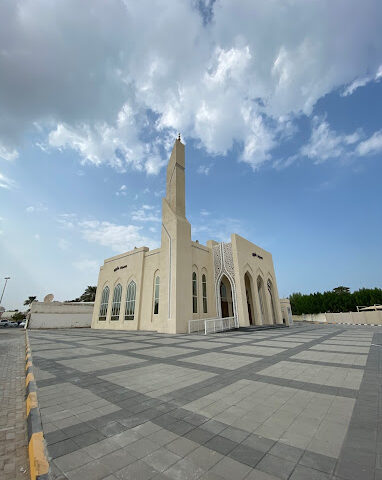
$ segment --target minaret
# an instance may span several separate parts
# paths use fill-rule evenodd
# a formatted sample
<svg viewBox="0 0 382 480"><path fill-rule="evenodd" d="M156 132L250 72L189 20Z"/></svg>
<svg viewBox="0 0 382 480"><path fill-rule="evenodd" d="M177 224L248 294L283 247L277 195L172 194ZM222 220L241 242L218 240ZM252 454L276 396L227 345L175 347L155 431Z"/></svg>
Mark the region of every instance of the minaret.
<svg viewBox="0 0 382 480"><path fill-rule="evenodd" d="M187 332L188 320L192 319L192 267L191 244L191 227L185 215L185 148L179 135L175 142L167 168L166 196L162 201L162 227L160 273L160 325L159 332Z"/></svg>

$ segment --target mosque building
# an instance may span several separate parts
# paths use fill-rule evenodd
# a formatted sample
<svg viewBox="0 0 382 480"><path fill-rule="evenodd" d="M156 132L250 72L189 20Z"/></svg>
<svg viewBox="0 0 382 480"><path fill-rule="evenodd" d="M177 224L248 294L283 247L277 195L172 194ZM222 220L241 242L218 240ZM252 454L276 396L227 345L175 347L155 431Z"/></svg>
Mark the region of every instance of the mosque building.
<svg viewBox="0 0 382 480"><path fill-rule="evenodd" d="M238 326L285 324L282 316L273 262L271 254L237 234L232 234L230 243L208 240L206 246L191 240L191 226L186 217L185 202L185 147L179 136L175 142L167 168L166 195L162 200L161 247L154 250L143 247L106 259L100 270L91 328L123 330L141 330L168 333L187 333L190 320L233 317Z"/></svg>

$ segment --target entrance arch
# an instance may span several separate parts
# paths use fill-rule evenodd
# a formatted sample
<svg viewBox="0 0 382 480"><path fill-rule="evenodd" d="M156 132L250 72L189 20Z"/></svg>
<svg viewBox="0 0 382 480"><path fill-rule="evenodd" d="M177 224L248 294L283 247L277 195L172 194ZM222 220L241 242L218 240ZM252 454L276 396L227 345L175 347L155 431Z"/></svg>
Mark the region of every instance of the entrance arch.
<svg viewBox="0 0 382 480"><path fill-rule="evenodd" d="M260 308L261 322L262 325L270 323L267 321L266 308L266 302L264 288L264 282L261 276L259 275L257 279L257 285Z"/></svg>
<svg viewBox="0 0 382 480"><path fill-rule="evenodd" d="M268 279L267 286L270 298L272 319L272 323L275 324L277 323L276 315L276 311L274 301L274 296L273 285L270 279Z"/></svg>
<svg viewBox="0 0 382 480"><path fill-rule="evenodd" d="M252 292L252 278L248 271L246 272L244 276L246 295L247 306L248 312L249 323L250 325L254 325L255 324L255 320L254 316L255 312L254 307Z"/></svg>
<svg viewBox="0 0 382 480"><path fill-rule="evenodd" d="M219 291L220 316L224 318L228 317L232 317L236 315L235 309L234 302L233 292L230 280L228 279L226 275L222 275L219 283L219 287L218 291Z"/></svg>

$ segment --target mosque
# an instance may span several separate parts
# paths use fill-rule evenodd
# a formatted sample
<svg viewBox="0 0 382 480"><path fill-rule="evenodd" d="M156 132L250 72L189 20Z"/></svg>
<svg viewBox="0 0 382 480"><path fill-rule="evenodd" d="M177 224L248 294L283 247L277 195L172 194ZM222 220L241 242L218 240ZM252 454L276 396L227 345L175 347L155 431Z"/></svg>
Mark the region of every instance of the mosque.
<svg viewBox="0 0 382 480"><path fill-rule="evenodd" d="M179 136L175 142L167 168L166 197L162 199L161 247L154 250L143 247L106 259L100 269L91 328L123 330L141 330L168 333L187 333L190 320L226 317L234 318L238 326L285 324L281 310L273 262L271 254L237 234L232 234L230 243L208 240L206 246L191 240L191 226L186 217L185 204L185 147Z"/></svg>

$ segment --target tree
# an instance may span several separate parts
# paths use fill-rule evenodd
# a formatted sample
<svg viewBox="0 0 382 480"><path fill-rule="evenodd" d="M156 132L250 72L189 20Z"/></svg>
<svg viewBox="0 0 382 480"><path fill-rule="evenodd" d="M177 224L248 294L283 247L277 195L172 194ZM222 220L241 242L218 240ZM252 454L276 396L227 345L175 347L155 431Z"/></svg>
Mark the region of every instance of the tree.
<svg viewBox="0 0 382 480"><path fill-rule="evenodd" d="M322 293L318 292L311 294L294 293L289 297L291 304L292 312L297 315L308 314L312 314L330 312L334 313L341 312L357 311L357 306L368 306L376 304L382 304L382 289L378 288L370 289L361 289L352 293L348 287L340 286L331 291L327 291Z"/></svg>
<svg viewBox="0 0 382 480"><path fill-rule="evenodd" d="M24 301L24 305L30 305L38 298L35 296L29 296L27 300Z"/></svg>
<svg viewBox="0 0 382 480"><path fill-rule="evenodd" d="M341 286L337 286L339 287L335 287L333 290L334 293L339 294L350 293L350 289L349 287Z"/></svg>
<svg viewBox="0 0 382 480"><path fill-rule="evenodd" d="M95 300L97 287L95 286L88 286L85 290L85 292L81 295L79 300L82 302L94 302Z"/></svg>
<svg viewBox="0 0 382 480"><path fill-rule="evenodd" d="M11 317L13 321L19 323L26 319L26 314L22 312L18 312L18 311Z"/></svg>
<svg viewBox="0 0 382 480"><path fill-rule="evenodd" d="M95 300L96 293L97 287L95 286L88 286L80 297L78 297L72 300L66 300L66 302L74 303L75 302L94 302Z"/></svg>

